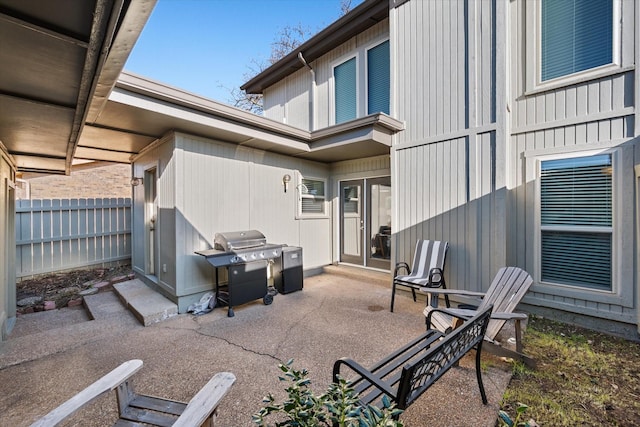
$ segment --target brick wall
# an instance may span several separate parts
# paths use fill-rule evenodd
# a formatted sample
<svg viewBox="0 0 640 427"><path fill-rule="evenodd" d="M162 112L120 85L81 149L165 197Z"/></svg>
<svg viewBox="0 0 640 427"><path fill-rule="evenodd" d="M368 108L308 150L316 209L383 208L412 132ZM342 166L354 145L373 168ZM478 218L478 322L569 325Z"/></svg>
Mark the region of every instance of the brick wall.
<svg viewBox="0 0 640 427"><path fill-rule="evenodd" d="M67 199L90 198L126 198L132 196L131 179L131 166L127 164L120 164L102 163L98 166L92 165L75 166L69 176L59 175L34 175L30 176L25 174L22 178L25 182L18 182L16 193L16 199Z"/></svg>

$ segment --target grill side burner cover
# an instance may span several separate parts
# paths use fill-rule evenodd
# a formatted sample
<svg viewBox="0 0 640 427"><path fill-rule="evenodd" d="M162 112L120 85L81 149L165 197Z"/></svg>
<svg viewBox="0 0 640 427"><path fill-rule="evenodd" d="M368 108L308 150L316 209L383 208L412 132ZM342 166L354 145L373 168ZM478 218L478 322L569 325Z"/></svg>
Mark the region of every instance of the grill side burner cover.
<svg viewBox="0 0 640 427"><path fill-rule="evenodd" d="M266 245L266 238L260 231L254 230L246 230L248 231L225 232L215 234L214 241L214 249L221 250L226 252L240 249L257 247Z"/></svg>

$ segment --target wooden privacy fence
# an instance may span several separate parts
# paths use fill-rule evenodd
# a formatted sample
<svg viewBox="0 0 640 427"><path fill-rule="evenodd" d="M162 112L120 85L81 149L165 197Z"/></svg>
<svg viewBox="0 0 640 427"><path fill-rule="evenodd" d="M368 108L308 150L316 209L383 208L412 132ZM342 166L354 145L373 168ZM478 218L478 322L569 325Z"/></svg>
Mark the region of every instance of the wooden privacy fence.
<svg viewBox="0 0 640 427"><path fill-rule="evenodd" d="M131 198L106 198L104 199L66 199L20 200L16 201L16 275L18 279L34 275L131 259Z"/></svg>

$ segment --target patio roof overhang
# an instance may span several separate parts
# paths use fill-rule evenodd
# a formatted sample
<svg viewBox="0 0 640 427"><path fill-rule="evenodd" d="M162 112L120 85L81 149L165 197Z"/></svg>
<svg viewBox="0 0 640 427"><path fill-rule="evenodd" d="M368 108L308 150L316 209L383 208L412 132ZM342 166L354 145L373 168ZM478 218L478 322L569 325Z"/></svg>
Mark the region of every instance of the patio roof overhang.
<svg viewBox="0 0 640 427"><path fill-rule="evenodd" d="M306 131L272 120L130 73L122 73L103 108L93 116L93 121L86 123L76 150L76 158L120 162L128 162L150 144L172 131L185 133L259 149L321 162L333 162L389 154L392 135L404 128L403 123L384 114L376 114L313 132Z"/></svg>
<svg viewBox="0 0 640 427"><path fill-rule="evenodd" d="M66 0L53 2L13 0L0 0L0 68L0 143L19 172L36 172L66 174L70 172L79 136L82 132L85 121L101 109L101 104L106 101L129 53L154 7L156 0Z"/></svg>

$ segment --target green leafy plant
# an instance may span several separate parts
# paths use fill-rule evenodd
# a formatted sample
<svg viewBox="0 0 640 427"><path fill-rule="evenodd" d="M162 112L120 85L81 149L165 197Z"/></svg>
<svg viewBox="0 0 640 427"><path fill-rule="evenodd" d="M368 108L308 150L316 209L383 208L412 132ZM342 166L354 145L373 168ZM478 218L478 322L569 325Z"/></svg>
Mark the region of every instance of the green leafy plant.
<svg viewBox="0 0 640 427"><path fill-rule="evenodd" d="M513 420L506 411L502 410L499 411L499 420L501 426L513 427L517 427L521 426L526 427L534 427L538 425L532 420L525 422L521 422L520 419L527 410L528 406L519 402L516 411L516 416Z"/></svg>
<svg viewBox="0 0 640 427"><path fill-rule="evenodd" d="M396 419L402 412L393 405L387 396L382 397L383 409L372 405L362 406L358 404L358 395L346 380L339 378L338 383L332 383L325 393L318 395L314 394L310 387L311 382L308 378L308 373L307 369L297 370L292 367L293 360L289 360L286 364L277 365L285 375L278 378L289 383L286 389L288 396L282 403L276 403L274 396L270 393L263 399L264 407L251 418L257 425L264 427L272 425L278 427L314 427L327 426L350 427L403 427L402 422ZM267 418L272 416L278 419L272 424L268 424Z"/></svg>

